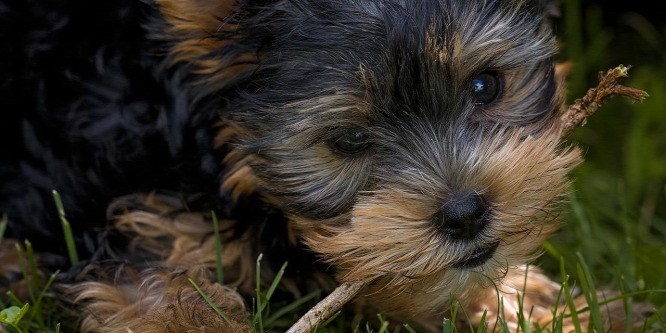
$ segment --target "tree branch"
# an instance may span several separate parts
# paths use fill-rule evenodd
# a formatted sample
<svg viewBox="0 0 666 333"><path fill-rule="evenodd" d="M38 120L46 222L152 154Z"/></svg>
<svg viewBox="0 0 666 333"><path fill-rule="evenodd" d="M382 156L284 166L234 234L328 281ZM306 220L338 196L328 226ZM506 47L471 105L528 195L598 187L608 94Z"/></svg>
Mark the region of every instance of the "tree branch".
<svg viewBox="0 0 666 333"><path fill-rule="evenodd" d="M357 295L360 290L367 285L369 281L357 281L344 283L339 286L330 294L311 309L292 326L286 333L309 333L311 332L326 319L329 317L345 304Z"/></svg>
<svg viewBox="0 0 666 333"><path fill-rule="evenodd" d="M596 110L602 106L612 97L618 95L630 97L636 101L642 101L649 96L646 92L635 88L627 87L621 85L618 83L628 76L628 72L631 66L627 66L619 65L618 67L608 70L604 75L603 71L599 73L599 83L597 87L589 89L583 98L576 99L575 101L560 118L561 132L561 137L564 138L570 134L580 125L585 125L587 118L596 112Z"/></svg>

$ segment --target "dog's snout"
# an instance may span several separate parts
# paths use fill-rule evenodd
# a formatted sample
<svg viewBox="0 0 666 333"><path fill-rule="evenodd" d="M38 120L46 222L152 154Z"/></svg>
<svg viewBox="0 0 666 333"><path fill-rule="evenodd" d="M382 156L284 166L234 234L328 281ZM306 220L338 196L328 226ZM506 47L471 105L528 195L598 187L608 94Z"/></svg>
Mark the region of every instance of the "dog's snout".
<svg viewBox="0 0 666 333"><path fill-rule="evenodd" d="M489 218L489 206L484 198L477 194L467 194L454 197L440 208L436 216L436 222L440 231L455 239L462 240L472 240L488 224Z"/></svg>

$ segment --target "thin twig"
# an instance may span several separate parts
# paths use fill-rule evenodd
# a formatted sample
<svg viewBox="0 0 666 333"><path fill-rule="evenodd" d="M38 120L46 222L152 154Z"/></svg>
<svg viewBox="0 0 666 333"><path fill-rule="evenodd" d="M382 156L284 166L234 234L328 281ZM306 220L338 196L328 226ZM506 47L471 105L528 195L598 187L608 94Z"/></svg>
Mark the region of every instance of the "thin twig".
<svg viewBox="0 0 666 333"><path fill-rule="evenodd" d="M357 295L360 290L367 285L369 281L357 281L344 283L338 287L330 294L311 309L292 326L286 333L310 333L316 327L334 313L345 304Z"/></svg>
<svg viewBox="0 0 666 333"><path fill-rule="evenodd" d="M593 114L596 110L602 106L612 97L617 95L630 97L636 101L642 101L649 95L645 92L635 88L627 87L620 85L619 82L628 77L628 72L631 66L620 65L615 68L609 70L605 73L599 72L599 83L596 88L589 89L583 98L577 99L560 118L561 132L561 137L564 138L573 132L575 128L586 123L587 118Z"/></svg>

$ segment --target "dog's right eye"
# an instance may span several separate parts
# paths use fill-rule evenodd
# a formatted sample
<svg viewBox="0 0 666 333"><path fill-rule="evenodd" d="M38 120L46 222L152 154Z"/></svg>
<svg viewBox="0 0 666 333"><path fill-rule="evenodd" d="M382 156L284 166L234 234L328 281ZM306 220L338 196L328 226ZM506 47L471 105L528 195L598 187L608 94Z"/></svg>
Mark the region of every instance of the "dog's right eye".
<svg viewBox="0 0 666 333"><path fill-rule="evenodd" d="M346 155L355 155L363 151L368 148L371 144L367 134L360 130L351 130L338 137L331 140L329 140L329 144L334 151L341 154Z"/></svg>
<svg viewBox="0 0 666 333"><path fill-rule="evenodd" d="M471 82L472 94L474 99L474 103L478 105L485 105L494 102L500 94L501 86L501 82L500 78L496 73L489 71L485 71L473 78Z"/></svg>

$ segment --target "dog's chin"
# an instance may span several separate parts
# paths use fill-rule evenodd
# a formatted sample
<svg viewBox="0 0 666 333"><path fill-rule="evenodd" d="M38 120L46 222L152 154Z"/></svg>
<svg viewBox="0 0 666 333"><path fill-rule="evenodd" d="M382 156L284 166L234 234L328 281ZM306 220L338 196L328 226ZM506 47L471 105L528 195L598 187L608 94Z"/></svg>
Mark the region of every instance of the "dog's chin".
<svg viewBox="0 0 666 333"><path fill-rule="evenodd" d="M457 262L452 265L453 268L462 269L471 269L476 268L486 263L492 258L496 251L499 245L499 241L486 245L478 247L472 250L468 256L462 260Z"/></svg>

